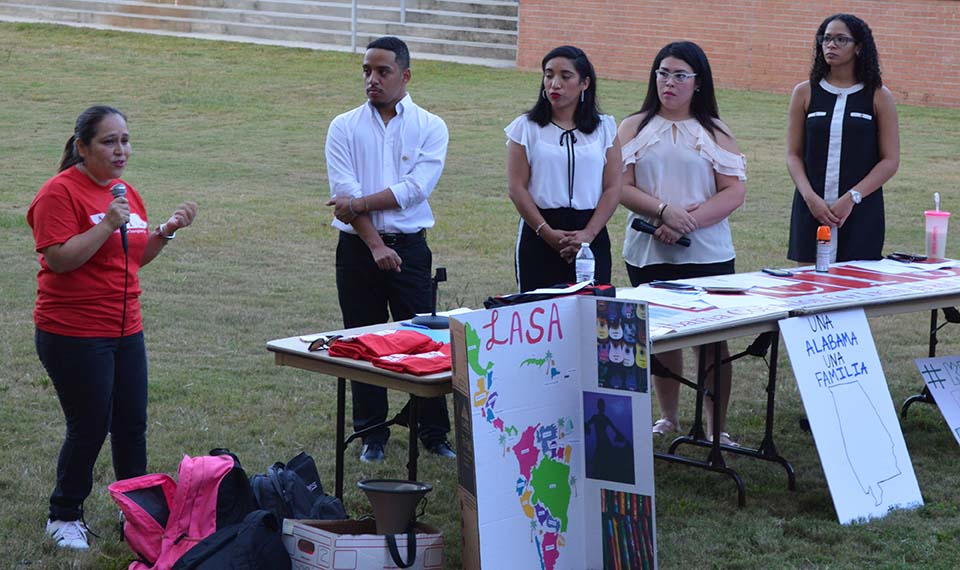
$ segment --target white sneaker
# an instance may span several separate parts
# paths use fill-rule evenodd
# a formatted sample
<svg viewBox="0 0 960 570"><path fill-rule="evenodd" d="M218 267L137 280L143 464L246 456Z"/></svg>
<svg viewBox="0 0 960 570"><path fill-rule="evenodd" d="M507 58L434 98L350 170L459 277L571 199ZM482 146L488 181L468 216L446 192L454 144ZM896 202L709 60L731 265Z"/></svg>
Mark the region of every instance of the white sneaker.
<svg viewBox="0 0 960 570"><path fill-rule="evenodd" d="M48 520L46 526L46 534L55 540L58 546L62 548L70 548L84 550L89 548L89 546L86 534L88 529L84 523L80 521L63 521L59 520L53 521Z"/></svg>

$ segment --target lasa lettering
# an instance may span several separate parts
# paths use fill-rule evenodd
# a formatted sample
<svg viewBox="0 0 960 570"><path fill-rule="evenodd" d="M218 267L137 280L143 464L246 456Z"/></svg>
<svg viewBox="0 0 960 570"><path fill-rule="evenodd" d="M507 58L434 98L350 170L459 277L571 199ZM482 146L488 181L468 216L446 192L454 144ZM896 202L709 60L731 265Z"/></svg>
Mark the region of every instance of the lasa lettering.
<svg viewBox="0 0 960 570"><path fill-rule="evenodd" d="M559 311L555 303L551 305L547 323L542 325L542 318L546 311L541 307L536 307L526 315L526 324L524 320L524 315L521 311L513 310L510 314L510 327L505 337L498 338L496 324L500 317L500 311L494 308L490 313L490 321L481 327L489 334L484 347L489 351L498 345L529 344L537 344L546 338L549 343L555 337L559 340L563 340L563 334Z"/></svg>

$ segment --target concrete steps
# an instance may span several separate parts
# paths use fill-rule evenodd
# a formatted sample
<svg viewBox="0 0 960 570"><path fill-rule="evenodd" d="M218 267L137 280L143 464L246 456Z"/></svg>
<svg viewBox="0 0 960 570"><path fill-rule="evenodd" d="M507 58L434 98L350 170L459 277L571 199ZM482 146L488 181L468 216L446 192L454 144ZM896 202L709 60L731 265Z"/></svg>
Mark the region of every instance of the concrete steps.
<svg viewBox="0 0 960 570"><path fill-rule="evenodd" d="M341 50L351 50L354 43L350 2L305 0L0 0L0 20L62 23L70 25L171 35ZM516 61L517 26L519 5L516 0L492 0L480 1L448 0L361 0L357 8L356 46L360 51L370 40L383 35L395 35L405 40L416 57L511 67Z"/></svg>

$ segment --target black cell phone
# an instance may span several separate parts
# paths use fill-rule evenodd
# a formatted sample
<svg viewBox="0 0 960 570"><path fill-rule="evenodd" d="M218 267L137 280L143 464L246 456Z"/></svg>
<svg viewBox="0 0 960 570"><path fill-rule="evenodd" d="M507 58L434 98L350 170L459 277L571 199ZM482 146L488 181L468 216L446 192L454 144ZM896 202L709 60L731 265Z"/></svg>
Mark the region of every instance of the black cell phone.
<svg viewBox="0 0 960 570"><path fill-rule="evenodd" d="M763 268L762 271L764 273L772 276L783 277L788 277L794 275L791 271L783 269L771 268Z"/></svg>
<svg viewBox="0 0 960 570"><path fill-rule="evenodd" d="M890 259L903 262L916 262L928 260L926 255L901 252L895 252L887 256Z"/></svg>
<svg viewBox="0 0 960 570"><path fill-rule="evenodd" d="M692 290L696 288L692 285L688 284L669 281L654 280L649 283L651 287L667 289L678 290Z"/></svg>

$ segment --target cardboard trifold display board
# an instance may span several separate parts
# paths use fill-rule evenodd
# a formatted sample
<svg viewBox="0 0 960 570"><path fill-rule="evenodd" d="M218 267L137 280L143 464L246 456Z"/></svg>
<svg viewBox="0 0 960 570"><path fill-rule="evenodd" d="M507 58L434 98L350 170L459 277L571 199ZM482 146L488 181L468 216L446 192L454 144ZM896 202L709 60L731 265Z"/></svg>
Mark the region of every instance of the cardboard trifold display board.
<svg viewBox="0 0 960 570"><path fill-rule="evenodd" d="M454 397L463 542L463 568L468 570L516 568L540 570L627 569L656 567L653 467L648 359L650 345L646 303L580 296L503 307L453 316L451 323Z"/></svg>
<svg viewBox="0 0 960 570"><path fill-rule="evenodd" d="M285 519L283 525L283 542L291 558L293 570L384 570L396 568L387 547L385 535L376 535L374 519L358 520L303 520ZM422 523L416 523L414 528L416 532L416 562L408 568L412 570L443 570L443 539L439 529ZM407 535L396 535L398 549L402 557L407 557Z"/></svg>

